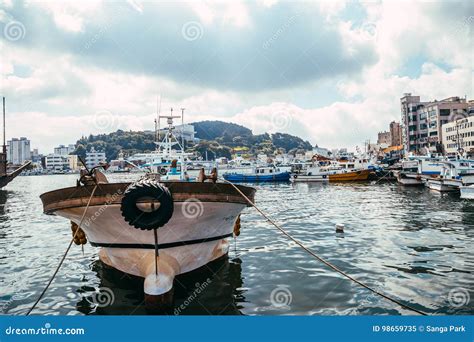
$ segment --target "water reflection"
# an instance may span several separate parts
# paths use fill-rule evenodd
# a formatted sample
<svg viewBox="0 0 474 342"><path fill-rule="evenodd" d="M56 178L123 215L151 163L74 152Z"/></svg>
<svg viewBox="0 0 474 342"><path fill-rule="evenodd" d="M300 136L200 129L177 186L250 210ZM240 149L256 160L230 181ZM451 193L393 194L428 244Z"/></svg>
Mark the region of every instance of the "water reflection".
<svg viewBox="0 0 474 342"><path fill-rule="evenodd" d="M176 277L174 285L174 300L171 310L166 314L185 315L240 315L241 303L245 302L245 291L242 287L242 275L241 260L237 258L230 260L228 256L225 256L197 270ZM77 290L79 300L76 305L76 309L80 312L87 315L144 315L158 313L146 307L143 291L143 278L128 275L110 267L98 260L92 264L92 268L100 282L97 288L86 285L81 286Z"/></svg>

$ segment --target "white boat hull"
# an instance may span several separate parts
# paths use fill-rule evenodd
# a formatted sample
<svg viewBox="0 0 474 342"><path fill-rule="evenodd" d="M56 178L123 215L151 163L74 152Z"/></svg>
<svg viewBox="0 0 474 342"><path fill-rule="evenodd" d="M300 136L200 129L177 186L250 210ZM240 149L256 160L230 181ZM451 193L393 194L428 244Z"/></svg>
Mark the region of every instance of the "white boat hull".
<svg viewBox="0 0 474 342"><path fill-rule="evenodd" d="M402 185L409 186L416 186L423 185L423 182L421 178L416 175L403 175L400 173L398 173L397 178L398 183Z"/></svg>
<svg viewBox="0 0 474 342"><path fill-rule="evenodd" d="M163 247L159 249L158 267L161 279L158 286L151 281L148 287L145 282L145 293L155 295L166 293L172 288L173 280L176 275L194 270L228 253L228 245L225 238L232 234L235 220L245 205L236 203L195 202L196 209L199 216L186 214L190 209L185 207L190 204L184 201L175 203L173 216L165 226L158 229L158 244ZM81 226L92 246L103 247L99 255L103 262L125 273L146 278L154 275L154 238L153 231L136 229L128 224L121 216L120 205L116 204L111 204L102 209L95 207L90 207ZM56 211L56 214L79 224L85 208L80 207ZM212 241L187 244L191 241L197 241L207 239ZM173 247L165 246L183 243L184 245Z"/></svg>
<svg viewBox="0 0 474 342"><path fill-rule="evenodd" d="M449 185L446 185L443 180L428 180L426 184L429 189L441 192L448 192L457 191L457 187Z"/></svg>

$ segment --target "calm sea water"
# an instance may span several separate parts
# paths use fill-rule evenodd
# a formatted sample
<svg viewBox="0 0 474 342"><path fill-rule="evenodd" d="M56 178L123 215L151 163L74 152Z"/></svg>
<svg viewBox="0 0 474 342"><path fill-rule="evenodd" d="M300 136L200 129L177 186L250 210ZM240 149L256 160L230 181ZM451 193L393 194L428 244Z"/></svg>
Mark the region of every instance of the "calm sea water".
<svg viewBox="0 0 474 342"><path fill-rule="evenodd" d="M345 271L379 290L430 314L474 314L474 250L472 246L474 235L474 202L462 200L455 194L441 195L424 188L403 188L395 184L357 185L301 184L257 185L256 201L260 207L308 247ZM231 246L228 259L216 261L203 271L180 277L175 292L175 312L181 314L286 315L407 314L411 313L373 294L332 271L290 242L251 208L246 208L242 214L241 236ZM39 195L43 192L75 184L75 175L19 177L0 192L0 313L22 315L33 304L57 265L71 237L70 225L67 220L43 214ZM97 249L86 244L83 253L80 247L74 246L55 280L34 314L86 315L93 314L148 314L143 302L143 282L106 267L98 260ZM97 298L97 292L105 288L110 289L114 299L103 306ZM345 233L335 233L335 223L345 223Z"/></svg>

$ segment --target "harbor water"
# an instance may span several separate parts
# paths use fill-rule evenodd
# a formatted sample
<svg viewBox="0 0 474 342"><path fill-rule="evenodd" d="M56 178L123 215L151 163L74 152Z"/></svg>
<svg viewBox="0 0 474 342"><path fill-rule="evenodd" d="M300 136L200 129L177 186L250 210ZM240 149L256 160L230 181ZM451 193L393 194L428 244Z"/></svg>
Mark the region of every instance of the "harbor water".
<svg viewBox="0 0 474 342"><path fill-rule="evenodd" d="M474 272L474 202L460 199L458 194L440 194L424 188L405 188L395 184L284 184L257 184L256 204L291 234L309 248L351 275L380 291L429 314L474 314L474 301L465 299L473 296ZM411 313L355 284L329 269L290 241L251 208L246 208L241 215L241 234L235 241L230 239L229 258L219 260L196 272L176 278L174 314L187 315L231 314L238 315L378 315ZM70 222L62 218L43 214L39 195L47 191L75 185L76 175L20 176L0 192L0 313L22 315L30 308L54 271L71 238ZM58 275L33 314L92 315L97 314L120 315L138 315L147 314L143 296L143 281L107 267L98 260L98 249L86 244L83 249L74 245ZM344 224L344 233L335 233L336 224ZM114 180L135 175L116 176Z"/></svg>

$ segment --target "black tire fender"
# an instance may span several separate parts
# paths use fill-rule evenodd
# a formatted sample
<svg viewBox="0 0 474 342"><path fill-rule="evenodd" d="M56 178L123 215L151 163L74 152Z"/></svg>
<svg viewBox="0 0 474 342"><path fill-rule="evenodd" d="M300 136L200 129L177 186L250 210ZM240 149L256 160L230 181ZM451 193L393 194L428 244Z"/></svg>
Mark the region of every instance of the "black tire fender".
<svg viewBox="0 0 474 342"><path fill-rule="evenodd" d="M173 198L168 188L152 180L143 180L131 184L124 193L121 203L121 212L124 219L127 222L133 227L144 230L152 230L164 226L171 218L173 214L174 208ZM159 207L155 210L149 212L141 210L137 205L138 201L143 198L148 198L159 202Z"/></svg>

